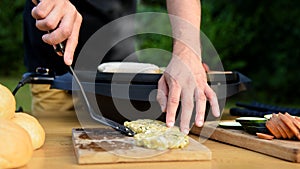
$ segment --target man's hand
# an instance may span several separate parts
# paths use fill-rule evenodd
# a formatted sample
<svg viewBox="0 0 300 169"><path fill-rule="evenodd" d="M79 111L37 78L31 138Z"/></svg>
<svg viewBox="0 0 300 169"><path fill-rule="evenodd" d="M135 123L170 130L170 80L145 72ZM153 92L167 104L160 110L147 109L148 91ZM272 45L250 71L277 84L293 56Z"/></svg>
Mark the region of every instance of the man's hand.
<svg viewBox="0 0 300 169"><path fill-rule="evenodd" d="M42 36L43 41L51 45L55 45L64 41L66 41L65 51L64 56L64 62L68 65L72 65L73 57L78 41L79 32L82 21L82 17L73 5L67 0L43 0L37 4L36 0L32 2L38 5L32 9L32 15L36 20L36 27L43 31L51 31Z"/></svg>
<svg viewBox="0 0 300 169"><path fill-rule="evenodd" d="M194 100L196 104L196 111L195 124L199 127L203 125L207 100L209 101L213 115L217 117L220 116L218 101L215 93L207 83L207 79L205 71L209 67L204 67L202 63L201 53L200 34L201 7L200 0L167 0L167 6L171 24L174 43L173 50L173 56L158 84L158 90L157 99L162 109L162 111L167 113L166 118L166 122L169 127L174 126L176 111L180 102L182 109L180 120L180 125L181 131L187 134L189 131L189 126L194 106Z"/></svg>
<svg viewBox="0 0 300 169"><path fill-rule="evenodd" d="M218 101L215 93L210 87L207 83L207 79L205 69L201 62L201 58L194 53L191 49L180 43L174 46L173 56L162 77L159 81L158 85L158 89L157 99L160 105L161 105L162 111L167 113L166 118L166 122L169 127L173 126L175 121L175 117L179 102L181 102L182 110L180 120L180 125L181 131L187 134L189 131L189 126L194 106L194 100L196 104L196 113L195 122L196 126L202 126L204 121L204 117L206 108L206 104L207 100L209 101L211 106L213 115L217 117L220 115Z"/></svg>

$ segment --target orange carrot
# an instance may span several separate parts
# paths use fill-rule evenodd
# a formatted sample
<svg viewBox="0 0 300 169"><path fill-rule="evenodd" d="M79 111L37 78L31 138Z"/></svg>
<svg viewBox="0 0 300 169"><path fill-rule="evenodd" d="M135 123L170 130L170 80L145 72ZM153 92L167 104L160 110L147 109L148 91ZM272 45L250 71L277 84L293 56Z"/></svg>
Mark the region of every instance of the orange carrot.
<svg viewBox="0 0 300 169"><path fill-rule="evenodd" d="M300 121L300 117L295 117L295 118L299 123Z"/></svg>
<svg viewBox="0 0 300 169"><path fill-rule="evenodd" d="M278 130L274 125L272 121L270 120L269 119L266 123L266 126L271 133L277 138L281 138L281 135Z"/></svg>
<svg viewBox="0 0 300 169"><path fill-rule="evenodd" d="M271 119L270 119L273 123L275 128L276 127L277 128L282 137L282 138L286 139L288 137L286 133L283 129L279 123L280 120L277 115L273 113Z"/></svg>
<svg viewBox="0 0 300 169"><path fill-rule="evenodd" d="M257 137L263 139L272 140L274 137L275 136L267 134L261 133L256 133Z"/></svg>
<svg viewBox="0 0 300 169"><path fill-rule="evenodd" d="M293 138L294 134L284 122L277 116L278 120L278 123L285 132L287 135L289 139Z"/></svg>
<svg viewBox="0 0 300 169"><path fill-rule="evenodd" d="M288 113L286 111L285 116L287 116L289 118L298 129L299 131L300 129L300 122L294 118Z"/></svg>
<svg viewBox="0 0 300 169"><path fill-rule="evenodd" d="M279 116L282 121L286 124L297 138L300 139L300 136L299 131L295 125L294 125L292 120L286 115L284 115L281 113L279 113Z"/></svg>

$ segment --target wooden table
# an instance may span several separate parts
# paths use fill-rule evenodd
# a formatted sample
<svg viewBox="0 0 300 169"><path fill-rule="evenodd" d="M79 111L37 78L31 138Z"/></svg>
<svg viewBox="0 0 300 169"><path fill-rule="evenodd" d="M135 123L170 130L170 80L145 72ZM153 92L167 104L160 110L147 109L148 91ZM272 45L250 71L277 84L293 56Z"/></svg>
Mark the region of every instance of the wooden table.
<svg viewBox="0 0 300 169"><path fill-rule="evenodd" d="M236 168L251 169L257 168L270 169L280 168L285 169L295 169L300 167L299 163L294 163L268 156L248 150L217 142L208 139L204 144L206 146L212 151L212 160L210 161L175 162L167 162L135 163L125 163L90 165L78 165L76 161L72 145L71 132L72 128L81 127L76 117L63 117L61 118L41 118L39 120L45 129L46 133L46 141L42 148L35 151L31 160L23 169L54 169L58 168L65 169L75 169L80 168L85 169L102 168L100 169L113 168L131 169L135 168L150 169L161 168L165 169L169 168L172 169L176 168L211 169L232 169ZM191 137L197 138L195 135Z"/></svg>

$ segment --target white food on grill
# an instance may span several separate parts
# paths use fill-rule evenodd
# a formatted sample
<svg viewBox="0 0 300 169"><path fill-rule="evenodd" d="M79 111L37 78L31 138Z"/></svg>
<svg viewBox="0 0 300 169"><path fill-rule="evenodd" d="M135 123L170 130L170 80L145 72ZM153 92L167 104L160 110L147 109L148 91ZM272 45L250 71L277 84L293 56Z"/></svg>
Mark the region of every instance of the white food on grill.
<svg viewBox="0 0 300 169"><path fill-rule="evenodd" d="M102 63L102 64L98 66L98 71L102 72L117 73L160 73L160 68L156 65L148 63L129 62L108 62L106 63Z"/></svg>
<svg viewBox="0 0 300 169"><path fill-rule="evenodd" d="M162 122L157 120L145 119L141 119L129 122L126 122L123 124L132 130L136 133L134 137L136 144L136 145L141 146L148 148L162 150L166 149L183 148L189 144L189 140L188 136L180 132L179 128L177 127L168 128L165 123Z"/></svg>

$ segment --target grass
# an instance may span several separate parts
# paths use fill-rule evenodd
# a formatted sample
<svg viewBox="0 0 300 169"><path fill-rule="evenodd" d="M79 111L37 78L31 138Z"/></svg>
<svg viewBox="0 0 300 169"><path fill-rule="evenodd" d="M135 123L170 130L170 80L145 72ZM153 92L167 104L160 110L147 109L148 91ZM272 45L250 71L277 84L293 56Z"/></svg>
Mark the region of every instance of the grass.
<svg viewBox="0 0 300 169"><path fill-rule="evenodd" d="M17 92L15 96L17 105L17 109L21 106L25 112L30 112L31 110L31 95L29 87L29 85L27 84L20 88L18 92ZM13 91L17 84L18 84L19 80L21 80L21 76L19 77L2 77L1 75L0 79L0 83L5 86L12 91Z"/></svg>

